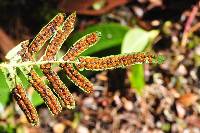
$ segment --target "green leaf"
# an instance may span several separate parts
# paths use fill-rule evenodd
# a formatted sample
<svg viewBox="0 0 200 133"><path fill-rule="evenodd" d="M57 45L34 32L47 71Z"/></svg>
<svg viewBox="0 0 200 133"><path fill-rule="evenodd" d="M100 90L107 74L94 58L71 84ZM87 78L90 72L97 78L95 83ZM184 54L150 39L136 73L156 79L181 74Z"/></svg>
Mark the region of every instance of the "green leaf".
<svg viewBox="0 0 200 133"><path fill-rule="evenodd" d="M164 56L160 55L157 57L158 58L152 61L154 63L162 64L166 59Z"/></svg>
<svg viewBox="0 0 200 133"><path fill-rule="evenodd" d="M148 47L148 45L152 43L155 38L158 34L159 32L156 30L149 31L149 32L144 30L140 28L136 28L134 29L129 30L125 36L125 37L122 44L121 53L122 53L141 52L145 50L144 49ZM129 78L130 78L131 86L133 88L135 88L138 93L142 93L141 92L145 84L144 73L144 66L141 64L136 64L138 65L133 65L131 68L131 74ZM159 59L161 60L163 59ZM161 62L163 61L159 61Z"/></svg>
<svg viewBox="0 0 200 133"><path fill-rule="evenodd" d="M144 73L144 66L141 64L137 64L131 67L131 74L129 78L129 79L131 83L131 87L136 89L139 94L141 94L143 88L145 84Z"/></svg>
<svg viewBox="0 0 200 133"><path fill-rule="evenodd" d="M44 102L39 94L35 91L32 93L31 100L31 101L34 106L38 106L44 103Z"/></svg>
<svg viewBox="0 0 200 133"><path fill-rule="evenodd" d="M0 87L1 91L0 96L0 104L4 107L9 100L10 89L11 83L10 83L8 78L7 77L8 73L6 69L0 69Z"/></svg>
<svg viewBox="0 0 200 133"><path fill-rule="evenodd" d="M94 25L90 27L89 27L82 32L78 32L74 34L71 38L66 41L66 43L69 47L70 46L74 43L81 37L89 33L97 31L101 32L102 37L101 38L98 43L93 46L87 50L83 53L80 55L90 55L95 53L101 51L111 48L115 47L116 46L120 46L122 42L125 35L129 29L129 27L123 26L119 24L115 23L106 23L102 24Z"/></svg>
<svg viewBox="0 0 200 133"><path fill-rule="evenodd" d="M26 88L30 87L30 83L28 81L28 76L26 75L26 71L23 70L23 68L19 68L15 69L17 70L17 75L21 81L22 84L24 89L28 89Z"/></svg>
<svg viewBox="0 0 200 133"><path fill-rule="evenodd" d="M132 29L128 31L123 40L122 47L121 49L122 53L140 52L144 50L146 48L150 41L154 40L156 36L157 36L159 32L156 30L149 31L149 32L144 30L140 28L134 28L136 29Z"/></svg>
<svg viewBox="0 0 200 133"><path fill-rule="evenodd" d="M34 65L33 68L37 74L41 77L44 76L43 72L41 71L43 70L41 70L39 65Z"/></svg>

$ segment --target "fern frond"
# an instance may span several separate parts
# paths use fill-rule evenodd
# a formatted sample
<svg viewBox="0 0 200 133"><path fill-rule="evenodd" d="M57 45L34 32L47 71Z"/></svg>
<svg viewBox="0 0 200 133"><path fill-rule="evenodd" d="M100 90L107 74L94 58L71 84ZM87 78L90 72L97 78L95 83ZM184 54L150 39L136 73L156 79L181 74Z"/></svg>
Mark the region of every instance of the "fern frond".
<svg viewBox="0 0 200 133"><path fill-rule="evenodd" d="M76 15L77 14L73 13L66 19L60 28L50 42L43 57L42 58L43 61L50 60L55 60L55 57L58 51L71 32L73 31L75 20ZM68 89L60 79L58 75L52 70L51 69L51 64L49 63L47 64L42 64L40 67L47 78L51 83L53 86L54 90L64 103L65 104L67 108L74 108L75 106L75 101L72 95L69 91Z"/></svg>
<svg viewBox="0 0 200 133"><path fill-rule="evenodd" d="M45 102L49 109L53 115L57 115L62 109L62 108L59 103L57 98L56 97L50 89L42 80L34 70L31 70L30 73L31 77L30 77L29 81L37 92L38 92Z"/></svg>
<svg viewBox="0 0 200 133"><path fill-rule="evenodd" d="M33 40L30 45L28 49L28 52L32 54L30 55L32 55L38 52L45 43L46 41L50 39L50 38L53 34L54 33L55 33L62 24L64 20L65 15L62 13L60 13L54 17L46 26L44 26L38 34Z"/></svg>
<svg viewBox="0 0 200 133"><path fill-rule="evenodd" d="M96 44L99 40L101 36L101 33L99 32L94 32L92 33L91 33L83 37L76 42L74 44L67 52L67 53L61 58L66 61L69 60L73 60L83 52L86 50L90 47Z"/></svg>
<svg viewBox="0 0 200 133"><path fill-rule="evenodd" d="M77 56L78 56L87 49L92 46L96 43L97 43L101 36L102 35L98 32L93 32L83 37L76 42L74 44L67 52L62 58L62 59L66 61L70 61L75 60ZM93 86L91 82L85 77L78 72L73 66L71 63L65 63L60 65L64 70L66 72L67 76L73 83L84 91L88 93L91 93L93 90Z"/></svg>
<svg viewBox="0 0 200 133"><path fill-rule="evenodd" d="M17 103L24 113L25 113L28 120L28 121L34 125L38 125L39 123L39 118L36 110L28 98L24 90L21 85L16 85L16 87L12 90L12 94L15 99L17 102Z"/></svg>
<svg viewBox="0 0 200 133"><path fill-rule="evenodd" d="M78 59L80 63L75 65L80 70L86 69L87 70L91 70L100 71L110 69L114 69L122 67L125 67L136 64L149 63L162 63L161 56L157 56L149 53L140 52L138 53L134 53L118 55L113 55L105 57L100 58L96 57L86 57L88 56L79 57ZM158 60L159 59L161 60Z"/></svg>
<svg viewBox="0 0 200 133"><path fill-rule="evenodd" d="M93 90L93 84L85 77L81 74L75 69L74 68L72 64L62 64L62 67L66 73L68 78L77 86L85 92L87 93L91 93Z"/></svg>
<svg viewBox="0 0 200 133"><path fill-rule="evenodd" d="M65 85L60 79L56 72L52 68L52 64L55 64L59 66L63 69L67 76L74 84L87 93L91 93L93 90L93 84L77 70L84 70L82 69L100 71L109 69L113 69L121 67L125 67L136 64L147 63L161 63L164 59L163 57L148 53L134 53L123 55L113 55L101 58L84 56L80 56L80 54L98 42L101 36L100 32L93 32L79 39L66 53L62 58L56 60L56 55L60 49L62 45L74 28L76 16L73 12L69 17L65 18L65 14L59 13L45 26L41 30L31 43L29 40L24 41L8 52L6 56L7 62L0 64L0 69L7 69L10 74L10 78L13 83L13 86L10 86L14 98L19 106L25 114L29 122L34 125L38 125L39 121L36 109L34 107L28 98L22 84L21 80L18 76L16 72L16 68L19 68L25 74L27 79L33 88L38 92L53 115L57 115L62 109L60 102L64 103L64 107L71 108L75 108L75 101L73 96ZM34 66L39 66L47 80L53 85L52 90L46 85L42 78L38 75L34 69ZM44 54L39 60L36 60L35 56L42 48L46 42L48 45ZM51 91L53 90L56 94L56 95Z"/></svg>
<svg viewBox="0 0 200 133"><path fill-rule="evenodd" d="M47 106L52 113L53 115L57 115L62 109L62 108L59 102L58 101L57 97L55 96L51 90L43 81L38 75L33 68L33 66L29 66L24 70L26 70L28 75L30 75L28 80L29 80L30 84L31 83L34 88L40 95L45 102ZM34 62L35 61L33 56L30 54L34 54L28 52L29 50L31 44L32 46L32 42L29 46L28 43L26 43L22 46L23 48L20 52L22 62L25 61L30 61ZM37 48L37 51L39 51L39 48ZM44 29L41 30L45 30L45 27ZM37 36L36 39L34 40L37 40Z"/></svg>

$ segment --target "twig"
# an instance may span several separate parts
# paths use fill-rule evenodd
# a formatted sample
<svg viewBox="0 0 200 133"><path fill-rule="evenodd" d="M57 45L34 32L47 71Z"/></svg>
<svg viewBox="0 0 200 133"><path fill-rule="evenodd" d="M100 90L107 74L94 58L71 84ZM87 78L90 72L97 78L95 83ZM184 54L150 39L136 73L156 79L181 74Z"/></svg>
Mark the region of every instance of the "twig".
<svg viewBox="0 0 200 133"><path fill-rule="evenodd" d="M186 45L188 39L189 31L191 27L193 21L198 11L198 9L199 1L198 4L193 7L191 12L186 22L184 30L182 39L181 44L183 47Z"/></svg>
<svg viewBox="0 0 200 133"><path fill-rule="evenodd" d="M189 34L190 34L196 31L200 28L200 22L198 22L198 23L191 27L190 31L189 29Z"/></svg>

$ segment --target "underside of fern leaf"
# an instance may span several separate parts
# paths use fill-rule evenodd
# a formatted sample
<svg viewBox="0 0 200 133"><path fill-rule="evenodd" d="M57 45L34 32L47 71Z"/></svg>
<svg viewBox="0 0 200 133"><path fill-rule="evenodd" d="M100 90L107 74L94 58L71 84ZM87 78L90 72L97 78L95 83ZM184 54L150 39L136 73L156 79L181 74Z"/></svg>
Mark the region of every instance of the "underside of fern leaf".
<svg viewBox="0 0 200 133"><path fill-rule="evenodd" d="M122 55L113 55L101 58L85 56L80 56L80 54L96 43L97 43L101 36L100 32L93 32L84 36L77 41L67 52L62 58L58 59L57 60L56 56L62 45L69 35L73 30L76 17L76 13L73 13L65 19L65 14L59 13L45 26L41 30L35 38L31 41L27 40L22 42L10 51L6 56L8 62L0 64L0 68L6 68L10 74L9 77L9 82L13 83L10 87L14 98L21 109L25 114L29 122L35 125L39 125L39 119L36 110L27 96L25 89L22 84L21 79L17 75L16 69L18 68L25 73L27 79L33 88L38 92L53 115L57 115L62 110L62 106L71 109L75 107L75 101L72 95L68 89L65 85L60 79L56 72L52 68L52 64L55 64L59 66L63 69L67 76L74 84L87 93L91 93L93 90L93 86L91 82L78 71L85 70L91 70L100 71L109 69L113 69L121 67L125 67L136 64L147 63L162 63L164 59L162 56L158 56L154 54L146 53L134 53ZM34 66L39 66L46 78L52 85L52 89L49 88L41 77L35 72ZM44 54L39 60L36 60L36 55L46 43L48 45ZM53 90L56 94L54 96Z"/></svg>

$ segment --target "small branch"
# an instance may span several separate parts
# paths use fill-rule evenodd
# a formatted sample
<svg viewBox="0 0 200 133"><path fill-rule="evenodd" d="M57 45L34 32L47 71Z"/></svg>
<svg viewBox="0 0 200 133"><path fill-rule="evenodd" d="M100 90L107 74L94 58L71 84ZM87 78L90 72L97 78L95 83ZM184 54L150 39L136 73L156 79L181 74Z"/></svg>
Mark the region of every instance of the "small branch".
<svg viewBox="0 0 200 133"><path fill-rule="evenodd" d="M194 26L193 25L189 31L189 35L190 34L196 31L200 28L200 22L196 23Z"/></svg>
<svg viewBox="0 0 200 133"><path fill-rule="evenodd" d="M181 44L183 46L185 46L187 42L190 29L193 21L198 11L199 1L198 4L193 7L191 12L186 22L184 30L182 39Z"/></svg>

